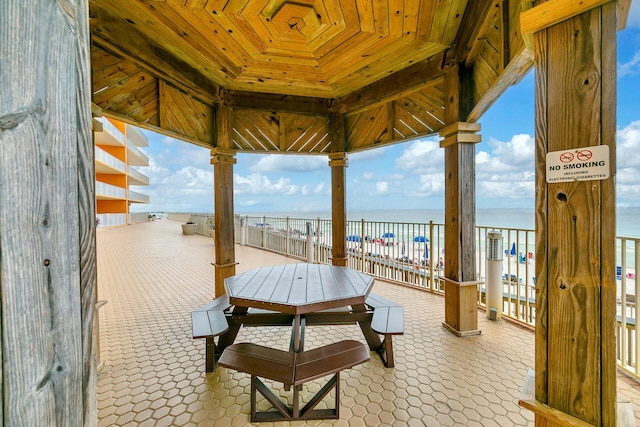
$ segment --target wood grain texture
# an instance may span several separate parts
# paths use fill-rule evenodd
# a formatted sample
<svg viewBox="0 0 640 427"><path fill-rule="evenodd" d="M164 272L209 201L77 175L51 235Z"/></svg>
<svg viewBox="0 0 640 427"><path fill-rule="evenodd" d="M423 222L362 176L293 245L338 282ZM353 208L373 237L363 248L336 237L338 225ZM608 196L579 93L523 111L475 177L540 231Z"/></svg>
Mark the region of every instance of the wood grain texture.
<svg viewBox="0 0 640 427"><path fill-rule="evenodd" d="M41 4L6 1L0 4L0 39L18 41L0 45L1 56L10 63L2 75L0 102L0 168L3 178L0 206L2 229L0 237L0 273L2 293L2 358L3 420L6 425L79 425L86 421L89 426L96 412L85 414L84 402L96 399L90 388L92 367L90 346L92 299L86 292L91 293L95 278L95 264L91 261L92 227L85 222L90 214L93 222L92 201L86 179L79 185L79 175L93 179L92 170L81 170L86 157L93 164L90 131L90 113L88 75L88 36L83 2L49 2ZM93 270L94 276L80 279L83 271L90 276Z"/></svg>
<svg viewBox="0 0 640 427"><path fill-rule="evenodd" d="M215 138L214 143L217 148L212 151L212 163L214 167L214 201L215 223L215 298L225 294L224 279L235 274L234 218L233 207L233 165L235 161L231 132L232 128L231 124L233 112L229 107L219 106L215 113Z"/></svg>
<svg viewBox="0 0 640 427"><path fill-rule="evenodd" d="M459 61L468 69L466 103L470 104L465 121L477 121L507 87L519 81L532 66L532 52L526 52L520 33L519 11L531 5L521 0L462 1L388 1L256 2L90 0L92 30L94 42L94 100L113 117L124 117L145 128L204 146L210 146L208 117L200 117L199 110L185 118L187 108L201 103L211 108L219 102L239 112L234 119L234 141L239 151L317 152L325 140L309 140L301 146L298 136L315 134L319 123L309 120L307 130L298 129L306 121L290 122L280 113L326 116L333 110L348 114L347 137L349 148L358 151L434 134L444 122L444 69ZM176 112L169 104L175 99L162 92L162 86L176 88ZM267 112L278 121L279 132L271 137L273 124L262 119ZM289 25L301 19L305 26Z"/></svg>
<svg viewBox="0 0 640 427"><path fill-rule="evenodd" d="M535 34L536 59L539 72L536 83L536 160L537 182L541 190L536 203L536 263L538 320L536 330L536 400L593 425L615 425L615 420L615 303L615 255L613 246L615 239L615 203L613 177L603 181L586 181L545 184L545 157L548 152L606 144L615 149L615 83L610 80L615 78L615 6L608 5L589 11ZM560 425L542 415L536 415L536 425Z"/></svg>

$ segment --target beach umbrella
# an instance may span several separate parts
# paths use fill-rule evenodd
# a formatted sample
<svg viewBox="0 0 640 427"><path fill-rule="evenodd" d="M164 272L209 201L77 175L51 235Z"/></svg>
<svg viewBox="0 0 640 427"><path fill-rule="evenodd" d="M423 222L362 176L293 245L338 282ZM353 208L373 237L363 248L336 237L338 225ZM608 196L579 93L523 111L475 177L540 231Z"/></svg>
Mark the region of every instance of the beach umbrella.
<svg viewBox="0 0 640 427"><path fill-rule="evenodd" d="M510 253L511 255L515 256L516 254L516 246L515 242L513 242L512 247Z"/></svg>
<svg viewBox="0 0 640 427"><path fill-rule="evenodd" d="M393 238L394 236L394 234L390 232L387 232L385 233L380 237L385 238Z"/></svg>
<svg viewBox="0 0 640 427"><path fill-rule="evenodd" d="M414 242L429 242L429 239L423 236L416 236L418 237L414 237Z"/></svg>
<svg viewBox="0 0 640 427"><path fill-rule="evenodd" d="M429 259L429 249L427 244L425 242L425 259Z"/></svg>
<svg viewBox="0 0 640 427"><path fill-rule="evenodd" d="M360 242L361 240L361 238L359 236L355 235L351 235L346 237L346 241Z"/></svg>

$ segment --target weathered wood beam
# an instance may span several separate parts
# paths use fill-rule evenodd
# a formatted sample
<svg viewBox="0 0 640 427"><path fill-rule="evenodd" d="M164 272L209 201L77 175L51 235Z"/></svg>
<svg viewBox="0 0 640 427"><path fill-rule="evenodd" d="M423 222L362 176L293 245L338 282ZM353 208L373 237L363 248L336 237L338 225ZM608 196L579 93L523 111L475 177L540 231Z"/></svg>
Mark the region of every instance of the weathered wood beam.
<svg viewBox="0 0 640 427"><path fill-rule="evenodd" d="M339 99L338 102L338 108L340 112L350 114L361 112L384 103L399 99L409 94L422 89L432 84L434 80L440 77L444 74L442 67L444 53L436 56L430 59L406 68Z"/></svg>
<svg viewBox="0 0 640 427"><path fill-rule="evenodd" d="M0 327L0 386L3 402L0 415L3 425L19 426L96 425L96 371L93 338L96 275L94 194L95 174L91 128L89 36L86 3L82 0L71 0L60 2L23 2L19 0L1 1L0 53L3 63L0 79L0 179L2 183L0 191L0 301L2 321Z"/></svg>
<svg viewBox="0 0 640 427"><path fill-rule="evenodd" d="M220 102L225 105L235 109L247 109L267 111L320 114L329 114L332 109L332 105L333 101L331 99L277 94L248 92L228 90L222 90L220 94Z"/></svg>
<svg viewBox="0 0 640 427"><path fill-rule="evenodd" d="M486 92L482 98L476 101L466 120L472 122L478 121L481 117L507 89L509 87L518 83L529 71L533 65L533 50L527 49L523 49L518 55L512 58L496 83Z"/></svg>
<svg viewBox="0 0 640 427"><path fill-rule="evenodd" d="M110 110L104 110L103 115L140 128L145 129L180 140L191 143L206 148L212 148L213 146L211 141L202 141L176 132L153 125L147 123L139 122L127 116L119 114Z"/></svg>
<svg viewBox="0 0 640 427"><path fill-rule="evenodd" d="M616 426L616 361L615 202L616 14L615 4L610 3L586 11L563 22L550 26L543 26L535 33L536 91L536 319L535 396L536 426L559 426L557 411L579 419L589 425ZM547 155L557 156L559 152L601 145L609 146L611 174L606 180L547 182Z"/></svg>
<svg viewBox="0 0 640 427"><path fill-rule="evenodd" d="M190 65L170 54L153 40L144 35L133 26L112 15L92 2L91 7L91 24L92 42L114 55L132 62L158 78L166 81L188 94L211 106L220 101L218 95L219 87ZM121 39L122 35L126 35L126 40Z"/></svg>
<svg viewBox="0 0 640 427"><path fill-rule="evenodd" d="M493 0L491 1L472 1L468 2L459 31L455 39L454 54L455 63L467 62L467 58L471 58L474 51L474 47L478 45L482 36L487 30L489 25L488 21L500 6L502 0Z"/></svg>
<svg viewBox="0 0 640 427"><path fill-rule="evenodd" d="M581 14L595 8L615 0L583 0L579 1L573 0L549 0L526 11L521 14L521 30L523 35L534 33Z"/></svg>
<svg viewBox="0 0 640 427"><path fill-rule="evenodd" d="M232 111L229 107L219 106L215 112L215 138L214 143L216 147L211 152L211 162L214 166L214 188L215 252L215 298L225 294L224 279L235 274L236 268L234 234L233 187L233 166L236 162L235 157L236 152L233 148L232 133Z"/></svg>

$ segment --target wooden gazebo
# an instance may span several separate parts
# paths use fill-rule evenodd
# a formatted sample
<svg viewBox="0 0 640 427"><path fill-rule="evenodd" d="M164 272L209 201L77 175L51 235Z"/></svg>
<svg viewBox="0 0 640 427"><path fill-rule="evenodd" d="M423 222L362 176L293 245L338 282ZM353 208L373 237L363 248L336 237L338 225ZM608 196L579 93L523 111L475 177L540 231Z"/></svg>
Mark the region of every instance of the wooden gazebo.
<svg viewBox="0 0 640 427"><path fill-rule="evenodd" d="M615 154L616 30L623 27L631 0L409 0L111 0L28 2L9 0L0 3L0 140L2 144L0 183L0 287L2 291L2 385L6 425L95 424L95 363L92 340L95 298L94 171L91 114L108 116L211 149L214 172L216 225L215 294L223 293L222 280L236 272L233 233L233 166L237 152L326 155L332 176L333 265L345 265L345 171L350 153L439 133L445 154L446 289L444 326L458 336L477 335L475 248L475 144L481 140L479 119L507 87L519 81L534 64L536 69L536 250L537 304L535 397L526 404L536 412L536 425L615 425ZM600 145L610 147L610 175L606 179L547 183L546 153Z"/></svg>

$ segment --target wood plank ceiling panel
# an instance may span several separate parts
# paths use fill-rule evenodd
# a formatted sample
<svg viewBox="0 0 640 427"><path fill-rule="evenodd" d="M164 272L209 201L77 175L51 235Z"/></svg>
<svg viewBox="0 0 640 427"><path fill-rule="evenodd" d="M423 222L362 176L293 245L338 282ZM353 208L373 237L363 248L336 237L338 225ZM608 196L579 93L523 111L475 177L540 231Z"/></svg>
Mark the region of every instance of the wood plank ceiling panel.
<svg viewBox="0 0 640 427"><path fill-rule="evenodd" d="M138 90L131 96L111 106L110 110L127 117L136 122L159 126L159 107L158 82L154 79L147 84L138 88Z"/></svg>
<svg viewBox="0 0 640 427"><path fill-rule="evenodd" d="M214 115L212 108L184 94L176 89L161 81L160 88L160 122L162 127L181 135L206 143L211 144L213 141L214 129L213 131Z"/></svg>
<svg viewBox="0 0 640 427"><path fill-rule="evenodd" d="M279 141L280 135L280 119L279 114L264 112L244 110L234 110L232 126L234 133L232 137L234 145L237 149L250 152L275 152L280 151Z"/></svg>
<svg viewBox="0 0 640 427"><path fill-rule="evenodd" d="M329 129L329 122L327 117L296 114L282 114L282 119L284 124L285 136L285 151L296 153L317 153L322 152L327 148Z"/></svg>
<svg viewBox="0 0 640 427"><path fill-rule="evenodd" d="M372 147L385 142L389 142L393 140L393 129L391 129L388 118L388 106L384 105L362 112L347 117L347 147L351 150L355 150Z"/></svg>

